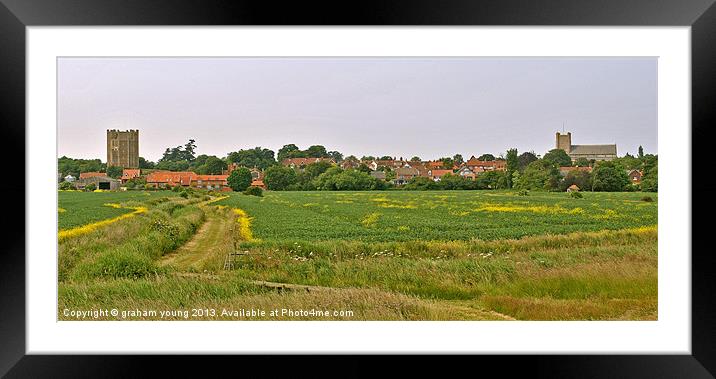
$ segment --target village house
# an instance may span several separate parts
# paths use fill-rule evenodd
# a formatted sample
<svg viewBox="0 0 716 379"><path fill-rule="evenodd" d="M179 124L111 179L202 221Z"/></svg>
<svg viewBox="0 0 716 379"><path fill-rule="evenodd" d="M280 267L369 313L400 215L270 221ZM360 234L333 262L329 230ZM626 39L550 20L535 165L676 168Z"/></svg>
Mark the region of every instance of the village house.
<svg viewBox="0 0 716 379"><path fill-rule="evenodd" d="M436 182L439 182L444 175L449 174L453 174L453 170L439 169L433 169L428 171L428 174L431 179Z"/></svg>
<svg viewBox="0 0 716 379"><path fill-rule="evenodd" d="M331 158L287 158L282 161L282 166L290 167L296 169L303 169L306 165L314 163L323 162L327 162L335 165L335 161Z"/></svg>
<svg viewBox="0 0 716 379"><path fill-rule="evenodd" d="M498 171L506 171L506 161L499 159L491 161L482 161L472 156L468 161L463 164L466 166L476 174L480 172L497 170Z"/></svg>
<svg viewBox="0 0 716 379"><path fill-rule="evenodd" d="M406 184L410 180L419 175L419 173L417 169L410 167L401 167L395 169L396 178L392 181L396 185L401 185Z"/></svg>
<svg viewBox="0 0 716 379"><path fill-rule="evenodd" d="M470 168L466 166L462 166L457 172L457 175L459 175L464 178L472 180L476 180L477 174L470 169Z"/></svg>
<svg viewBox="0 0 716 379"><path fill-rule="evenodd" d="M140 177L141 173L140 169L123 169L123 172L121 178L121 183L123 184L132 179L134 179Z"/></svg>
<svg viewBox="0 0 716 379"><path fill-rule="evenodd" d="M384 171L371 171L370 175L374 178L382 180L384 180L386 179L386 175Z"/></svg>
<svg viewBox="0 0 716 379"><path fill-rule="evenodd" d="M199 175L193 172L181 172L159 171L148 174L146 179L147 185L156 188L170 188L178 185L183 187L200 188L212 190L226 191L230 190L227 181L228 175Z"/></svg>
<svg viewBox="0 0 716 379"><path fill-rule="evenodd" d="M580 189L577 185L573 184L567 188L566 192L578 192Z"/></svg>
<svg viewBox="0 0 716 379"><path fill-rule="evenodd" d="M352 169L356 169L360 166L360 162L356 160L351 159L349 160L345 160L340 163L340 167L345 170Z"/></svg>

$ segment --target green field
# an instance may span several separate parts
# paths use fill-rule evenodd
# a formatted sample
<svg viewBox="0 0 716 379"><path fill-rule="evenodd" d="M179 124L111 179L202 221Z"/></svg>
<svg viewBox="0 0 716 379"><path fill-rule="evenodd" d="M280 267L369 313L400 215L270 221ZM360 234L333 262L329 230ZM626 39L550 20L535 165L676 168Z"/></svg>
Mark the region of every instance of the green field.
<svg viewBox="0 0 716 379"><path fill-rule="evenodd" d="M132 209L126 208L115 208L104 204L110 203L119 204L129 201L142 202L148 199L174 195L177 195L171 191L133 192L94 192L90 193L74 191L58 191L58 226L60 230L68 229L98 221L115 217L132 212Z"/></svg>
<svg viewBox="0 0 716 379"><path fill-rule="evenodd" d="M515 192L499 191L385 191L381 192L269 192L262 198L235 194L215 204L241 208L254 217L252 224L253 234L259 239L271 241L310 241L353 240L373 242L427 240L443 241L476 239L487 240L520 238L525 236L603 230L607 229L616 230L657 224L657 203L640 201L644 193L587 193L583 199L572 199L564 193L534 193L527 196L518 196ZM646 194L655 199L657 194Z"/></svg>
<svg viewBox="0 0 716 379"><path fill-rule="evenodd" d="M198 192L185 199L165 193L60 193L60 207L82 213L84 203L102 209L104 203L142 204L148 211L59 242L59 319L74 319L61 314L64 309L116 308L121 309L268 308L325 309L351 309L355 315L328 319L375 320L657 320L657 221L658 199L655 193L584 193L582 199L574 199L564 193L530 193L528 197L507 191L266 192L262 198L233 193L225 200ZM224 265L228 253L241 252L229 270ZM266 317L262 319L317 319L313 317ZM99 217L87 217L83 222L96 222ZM199 317L208 320L237 318ZM152 316L132 319L161 319ZM653 201L642 201L648 195Z"/></svg>

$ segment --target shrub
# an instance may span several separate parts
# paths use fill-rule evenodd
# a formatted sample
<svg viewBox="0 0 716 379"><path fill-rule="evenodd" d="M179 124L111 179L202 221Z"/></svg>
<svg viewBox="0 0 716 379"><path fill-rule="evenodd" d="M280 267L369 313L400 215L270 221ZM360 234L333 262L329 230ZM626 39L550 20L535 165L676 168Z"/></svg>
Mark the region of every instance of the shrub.
<svg viewBox="0 0 716 379"><path fill-rule="evenodd" d="M571 191L570 193L570 197L572 198L576 198L580 199L584 197L583 196L581 192L577 191Z"/></svg>
<svg viewBox="0 0 716 379"><path fill-rule="evenodd" d="M181 185L178 185L174 186L171 190L174 192L178 192L182 191L182 189Z"/></svg>
<svg viewBox="0 0 716 379"><path fill-rule="evenodd" d="M186 199L187 197L188 199L189 193L188 195L187 191L182 191L179 196L181 196L181 197Z"/></svg>
<svg viewBox="0 0 716 379"><path fill-rule="evenodd" d="M255 186L250 186L243 192L246 195L260 196L259 197L263 196L263 192L262 188Z"/></svg>
<svg viewBox="0 0 716 379"><path fill-rule="evenodd" d="M518 195L521 196L527 196L529 195L529 191L524 189L519 191L518 190Z"/></svg>
<svg viewBox="0 0 716 379"><path fill-rule="evenodd" d="M91 183L85 186L85 191L89 191L90 192L95 190L96 189L96 185L93 183Z"/></svg>
<svg viewBox="0 0 716 379"><path fill-rule="evenodd" d="M70 190L74 189L74 185L70 182L65 182L67 181L60 183L59 188L61 190Z"/></svg>
<svg viewBox="0 0 716 379"><path fill-rule="evenodd" d="M641 198L641 201L648 202L653 202L653 198L650 196L645 196Z"/></svg>

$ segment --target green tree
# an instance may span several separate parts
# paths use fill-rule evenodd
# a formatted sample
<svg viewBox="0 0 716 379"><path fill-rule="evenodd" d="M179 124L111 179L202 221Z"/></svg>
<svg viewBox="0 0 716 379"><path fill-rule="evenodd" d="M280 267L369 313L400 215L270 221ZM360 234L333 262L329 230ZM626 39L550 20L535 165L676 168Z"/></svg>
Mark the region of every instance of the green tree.
<svg viewBox="0 0 716 379"><path fill-rule="evenodd" d="M106 173L108 177L115 179L117 179L121 177L123 172L123 168L120 166L109 166L111 167L107 167Z"/></svg>
<svg viewBox="0 0 716 379"><path fill-rule="evenodd" d="M391 160L394 158L390 156L383 156L378 159L380 160Z"/></svg>
<svg viewBox="0 0 716 379"><path fill-rule="evenodd" d="M560 149L553 149L544 155L543 159L550 162L556 166L559 167L572 166L572 161L568 154L564 150Z"/></svg>
<svg viewBox="0 0 716 379"><path fill-rule="evenodd" d="M512 183L512 177L513 173L518 171L519 167L518 152L516 148L512 148L507 150L506 157L506 173L505 177L507 181L507 188L512 188L513 184Z"/></svg>
<svg viewBox="0 0 716 379"><path fill-rule="evenodd" d="M366 164L362 163L361 163L357 169L357 170L365 173L369 173L372 171Z"/></svg>
<svg viewBox="0 0 716 379"><path fill-rule="evenodd" d="M139 157L139 168L142 169L150 169L154 168L155 164L154 162L149 161L142 157Z"/></svg>
<svg viewBox="0 0 716 379"><path fill-rule="evenodd" d="M458 165L462 165L464 163L464 159L462 155L460 154L455 154L453 157L453 159L454 163Z"/></svg>
<svg viewBox="0 0 716 379"><path fill-rule="evenodd" d="M242 149L238 151L229 153L227 157L228 161L244 167L253 168L255 167L264 170L271 166L275 165L277 163L274 157L274 152L269 149L258 147L251 149ZM296 146L294 145L286 145L289 146Z"/></svg>
<svg viewBox="0 0 716 379"><path fill-rule="evenodd" d="M418 176L410 179L403 187L404 190L432 190L439 189L439 184L435 182L431 179L427 177Z"/></svg>
<svg viewBox="0 0 716 379"><path fill-rule="evenodd" d="M542 159L540 159L529 164L524 171L519 177L519 182L515 184L515 188L527 190L549 190L556 189L559 183L559 171L554 164L549 161Z"/></svg>
<svg viewBox="0 0 716 379"><path fill-rule="evenodd" d="M592 176L590 172L584 171L571 171L560 181L559 190L563 192L567 190L567 188L574 184L582 190L591 190L592 186Z"/></svg>
<svg viewBox="0 0 716 379"><path fill-rule="evenodd" d="M289 167L277 166L271 166L265 171L264 182L269 190L286 190L288 187L297 183L297 175L295 170Z"/></svg>
<svg viewBox="0 0 716 379"><path fill-rule="evenodd" d="M648 168L644 169L644 173L642 177L641 185L642 191L649 192L658 192L658 162L655 161L654 164L649 166Z"/></svg>
<svg viewBox="0 0 716 379"><path fill-rule="evenodd" d="M452 158L448 157L444 157L439 160L443 163L442 164L443 169L452 169L454 165L454 162Z"/></svg>
<svg viewBox="0 0 716 379"><path fill-rule="evenodd" d="M505 172L501 171L493 170L494 171L489 171L478 174L475 181L475 187L478 189L503 189L507 188L507 182Z"/></svg>
<svg viewBox="0 0 716 379"><path fill-rule="evenodd" d="M640 145L638 148L638 159L640 159L641 160L644 156L644 151L642 146Z"/></svg>
<svg viewBox="0 0 716 379"><path fill-rule="evenodd" d="M240 192L244 191L251 185L252 179L251 173L249 169L244 167L240 168L232 171L228 177L227 182L229 186L233 191Z"/></svg>
<svg viewBox="0 0 716 379"><path fill-rule="evenodd" d="M612 192L625 190L625 187L630 184L629 181L628 176L621 166L609 161L602 161L597 163L593 171L593 177L592 181L593 185L593 190L596 191Z"/></svg>
<svg viewBox="0 0 716 379"><path fill-rule="evenodd" d="M329 151L328 154L329 157L333 159L336 163L339 163L343 161L343 154L337 151Z"/></svg>
<svg viewBox="0 0 716 379"><path fill-rule="evenodd" d="M205 159L203 164L199 167L197 171L202 174L217 175L221 174L225 170L227 169L227 165L225 161L215 156L210 156Z"/></svg>
<svg viewBox="0 0 716 379"><path fill-rule="evenodd" d="M278 150L277 154L277 158L276 158L279 163L286 159L291 158L296 158L296 155L302 153L300 149L294 144L286 144L282 148Z"/></svg>
<svg viewBox="0 0 716 379"><path fill-rule="evenodd" d="M518 156L518 169L521 173L531 162L538 160L537 156L532 152L524 152Z"/></svg>
<svg viewBox="0 0 716 379"><path fill-rule="evenodd" d="M316 158L325 158L329 157L328 153L325 147L321 145L314 145L306 149L305 153L307 157Z"/></svg>
<svg viewBox="0 0 716 379"><path fill-rule="evenodd" d="M491 154L484 154L480 156L477 159L481 161L492 161L496 160L495 156Z"/></svg>
<svg viewBox="0 0 716 379"><path fill-rule="evenodd" d="M420 162L421 160L421 158L417 156L413 156L410 160L410 161L415 162Z"/></svg>
<svg viewBox="0 0 716 379"><path fill-rule="evenodd" d="M364 156L359 160L364 161L370 161L375 160L377 159L373 156Z"/></svg>
<svg viewBox="0 0 716 379"><path fill-rule="evenodd" d="M579 157L581 158L576 159L574 163L575 166L578 167L589 167L590 165L590 161L587 159L583 157Z"/></svg>

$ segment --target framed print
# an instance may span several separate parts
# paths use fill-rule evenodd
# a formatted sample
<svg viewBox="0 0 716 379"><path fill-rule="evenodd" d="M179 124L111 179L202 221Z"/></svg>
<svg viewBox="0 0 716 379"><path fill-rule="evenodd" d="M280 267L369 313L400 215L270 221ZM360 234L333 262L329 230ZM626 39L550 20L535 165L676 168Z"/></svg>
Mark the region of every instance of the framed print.
<svg viewBox="0 0 716 379"><path fill-rule="evenodd" d="M72 377L107 368L93 354L456 354L541 365L541 375L660 376L710 377L714 371L712 256L697 242L707 224L694 217L709 211L709 187L704 155L712 122L715 7L710 2L614 4L596 9L591 3L453 2L448 5L361 3L349 14L316 4L276 14L253 3L154 4L152 10L112 3L2 1L2 75L6 136L25 149L25 226L3 259L2 372L15 377L44 375L46 366ZM17 188L8 182L7 198L19 198ZM129 356L110 361L125 368Z"/></svg>

